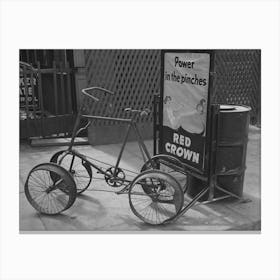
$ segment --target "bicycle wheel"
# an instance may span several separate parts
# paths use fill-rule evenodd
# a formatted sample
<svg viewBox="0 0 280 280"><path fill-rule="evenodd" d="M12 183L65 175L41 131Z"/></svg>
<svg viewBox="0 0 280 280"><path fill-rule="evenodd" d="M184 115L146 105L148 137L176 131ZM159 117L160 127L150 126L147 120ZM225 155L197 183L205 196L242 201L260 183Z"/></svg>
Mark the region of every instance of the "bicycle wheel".
<svg viewBox="0 0 280 280"><path fill-rule="evenodd" d="M184 195L179 183L170 175L158 170L148 170L138 175L133 181L129 190L129 203L132 210L135 215L147 224L156 225L166 223L174 219L183 207ZM150 189L148 193L143 189Z"/></svg>
<svg viewBox="0 0 280 280"><path fill-rule="evenodd" d="M89 186L92 180L92 170L90 164L83 159L78 155L73 152L65 151L64 150L58 152L53 155L50 161L60 165L66 169L72 175L77 187L77 194L80 194L86 190Z"/></svg>
<svg viewBox="0 0 280 280"><path fill-rule="evenodd" d="M62 212L69 208L74 202L76 198L76 192L77 194L75 183L71 175L62 167L53 163L45 163L36 166L31 170L27 178L24 189L26 197L29 202L38 212L51 215L54 215Z"/></svg>
<svg viewBox="0 0 280 280"><path fill-rule="evenodd" d="M141 171L142 172L151 169L157 169L169 174L175 178L179 183L184 193L186 192L189 185L189 180L188 175L180 171L179 170L179 169L175 170L174 168L170 167L170 163L178 167L182 170L184 170L184 167L182 163L174 157L168 155L160 154L154 156L142 166ZM149 188L145 188L145 186L144 185L144 189L147 193L149 190Z"/></svg>

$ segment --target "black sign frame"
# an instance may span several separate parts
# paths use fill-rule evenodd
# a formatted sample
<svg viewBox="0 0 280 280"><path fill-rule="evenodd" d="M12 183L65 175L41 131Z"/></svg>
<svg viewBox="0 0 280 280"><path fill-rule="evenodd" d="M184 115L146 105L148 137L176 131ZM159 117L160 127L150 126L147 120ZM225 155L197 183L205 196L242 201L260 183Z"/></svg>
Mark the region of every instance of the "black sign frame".
<svg viewBox="0 0 280 280"><path fill-rule="evenodd" d="M210 174L211 146L212 142L211 121L212 115L211 110L211 106L213 103L213 85L214 63L214 50L198 49L186 49L188 50L182 49L166 49L161 51L161 66L160 89L159 107L158 109L159 113L158 120L158 134L159 138L157 142L158 148L158 153L164 153L163 138L163 107L164 87L165 53L206 53L210 55L209 80L208 92L207 111L206 127L205 146L203 157L204 157L204 164L203 168L196 168L186 163L183 163L186 169L190 170L194 175L196 174L200 177L204 177L208 179Z"/></svg>

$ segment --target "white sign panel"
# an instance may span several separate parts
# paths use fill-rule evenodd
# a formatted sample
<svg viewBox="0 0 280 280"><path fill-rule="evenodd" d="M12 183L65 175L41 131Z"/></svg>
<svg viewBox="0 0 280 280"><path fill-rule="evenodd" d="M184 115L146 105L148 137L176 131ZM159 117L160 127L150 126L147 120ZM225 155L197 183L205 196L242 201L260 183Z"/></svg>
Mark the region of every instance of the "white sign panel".
<svg viewBox="0 0 280 280"><path fill-rule="evenodd" d="M177 157L182 161L196 168L202 169L204 162L205 140L206 131L207 109L209 81L210 54L206 53L170 53L166 52L164 56L163 114L163 152Z"/></svg>

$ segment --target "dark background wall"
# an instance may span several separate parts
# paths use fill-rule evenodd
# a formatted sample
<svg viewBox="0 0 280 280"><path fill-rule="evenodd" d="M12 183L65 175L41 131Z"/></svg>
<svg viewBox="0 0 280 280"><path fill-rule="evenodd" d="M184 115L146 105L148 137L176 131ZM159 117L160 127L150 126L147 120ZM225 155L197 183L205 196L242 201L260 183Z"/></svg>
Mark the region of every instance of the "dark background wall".
<svg viewBox="0 0 280 280"><path fill-rule="evenodd" d="M160 85L161 51L156 49L152 50L85 50L81 49L69 50L59 50L43 49L31 50L20 50L19 59L32 65L42 70L33 72L33 77L37 77L33 95L38 97L37 108L29 108L25 101L20 102L21 114L21 138L27 138L33 136L51 137L63 134L70 135L72 130L74 116L81 104L81 89L90 86L99 86L107 88L115 92L115 96L109 100L102 96L99 104L92 104L95 114L117 117L126 117L124 110L127 106L136 109L153 108L153 95L160 92ZM213 55L214 66L213 73L213 101L217 103L247 105L252 107L250 123L260 126L261 122L261 50L214 50ZM119 142L126 129L121 123L98 121L89 130L89 137L93 144ZM153 114L137 120L145 138L153 138ZM65 125L57 125L60 120L60 116L69 115L69 122ZM29 69L25 69L27 78L32 74ZM42 94L41 99L38 92L41 87ZM50 117L54 125L49 125ZM24 77L22 71L20 77ZM130 139L135 138L131 135ZM52 127L56 129L48 129Z"/></svg>

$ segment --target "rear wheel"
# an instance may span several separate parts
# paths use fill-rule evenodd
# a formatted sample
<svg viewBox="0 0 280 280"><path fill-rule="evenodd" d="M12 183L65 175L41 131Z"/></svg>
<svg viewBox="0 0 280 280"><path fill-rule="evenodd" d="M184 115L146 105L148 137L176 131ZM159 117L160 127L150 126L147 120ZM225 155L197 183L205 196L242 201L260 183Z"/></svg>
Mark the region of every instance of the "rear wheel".
<svg viewBox="0 0 280 280"><path fill-rule="evenodd" d="M73 204L75 200L77 191L76 188L75 183L72 177L65 169L60 166L53 163L45 163L36 166L31 170L27 178L25 185L25 193L26 197L29 202L38 212L51 215L57 214L62 212L69 208Z"/></svg>
<svg viewBox="0 0 280 280"><path fill-rule="evenodd" d="M160 170L166 173L167 173L176 179L179 183L184 193L185 193L188 187L189 183L189 179L187 174L179 170L184 170L184 166L183 165L180 161L173 157L168 155L160 154L158 155L154 156L143 165L141 169L141 172L151 169L155 169ZM149 189L145 189L145 187L144 186L144 190L149 191ZM174 165L174 168L170 167ZM175 168L178 167L177 169Z"/></svg>
<svg viewBox="0 0 280 280"><path fill-rule="evenodd" d="M130 206L134 214L143 221L148 224L155 225L166 223L174 219L183 207L184 195L179 183L170 175L161 171L155 170L148 170L137 176L133 181L129 190L129 200Z"/></svg>
<svg viewBox="0 0 280 280"><path fill-rule="evenodd" d="M89 186L92 180L92 170L90 164L81 157L78 155L72 152L66 151L59 151L53 155L50 161L60 165L66 169L72 175L77 187L77 194L80 194L86 190Z"/></svg>

